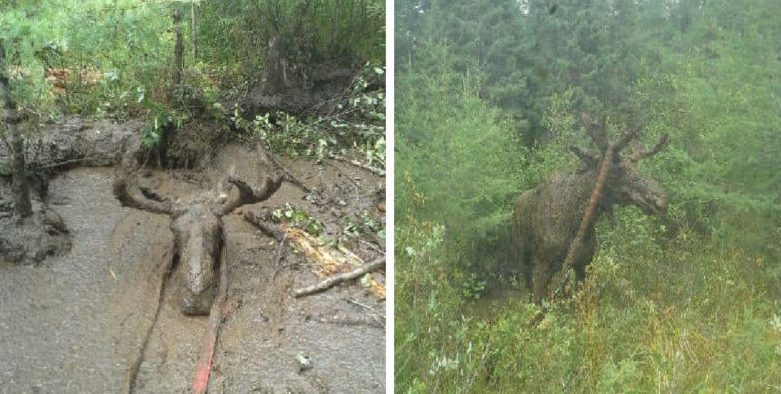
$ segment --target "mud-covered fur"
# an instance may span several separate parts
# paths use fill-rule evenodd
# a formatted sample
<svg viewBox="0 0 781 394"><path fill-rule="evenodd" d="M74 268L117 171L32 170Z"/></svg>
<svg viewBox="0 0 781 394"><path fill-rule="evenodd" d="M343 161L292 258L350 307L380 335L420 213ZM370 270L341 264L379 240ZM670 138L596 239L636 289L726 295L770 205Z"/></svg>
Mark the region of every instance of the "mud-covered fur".
<svg viewBox="0 0 781 394"><path fill-rule="evenodd" d="M205 203L195 203L185 210L175 213L170 227L175 236L176 250L180 253L179 258L180 264L186 269L182 270L184 276L185 292L181 307L182 313L190 315L209 314L214 293L214 272L219 260L219 255L222 245L222 220L210 210Z"/></svg>

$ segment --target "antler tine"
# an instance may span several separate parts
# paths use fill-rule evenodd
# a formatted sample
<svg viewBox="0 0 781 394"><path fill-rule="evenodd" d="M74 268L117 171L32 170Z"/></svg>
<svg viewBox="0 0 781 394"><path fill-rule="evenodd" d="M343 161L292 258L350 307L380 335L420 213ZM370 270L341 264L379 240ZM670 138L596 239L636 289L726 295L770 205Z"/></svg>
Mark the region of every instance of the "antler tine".
<svg viewBox="0 0 781 394"><path fill-rule="evenodd" d="M637 127L630 128L614 146L614 152L618 153L622 150L633 140L638 137L641 126L635 126Z"/></svg>
<svg viewBox="0 0 781 394"><path fill-rule="evenodd" d="M577 156L586 164L590 166L595 164L599 162L599 157L593 153L582 149L578 146L572 145L569 149Z"/></svg>
<svg viewBox="0 0 781 394"><path fill-rule="evenodd" d="M262 186L258 188L252 187L242 180L232 174L228 176L227 182L235 185L238 189L239 193L237 197L228 201L223 205L218 207L217 212L220 216L226 214L243 205L256 203L266 200L278 190L282 182L282 176L276 173L272 176L267 175L263 180Z"/></svg>
<svg viewBox="0 0 781 394"><path fill-rule="evenodd" d="M667 146L670 140L669 135L665 133L651 150L643 149L633 152L629 160L635 161L646 158L655 155Z"/></svg>
<svg viewBox="0 0 781 394"><path fill-rule="evenodd" d="M173 214L173 207L171 201L155 194L161 201L154 200L145 196L135 177L137 175L124 170L121 175L115 178L113 186L113 194L121 201L122 205L155 213L164 214Z"/></svg>
<svg viewBox="0 0 781 394"><path fill-rule="evenodd" d="M173 205L170 200L155 193L151 193L156 199L149 198L144 194L144 190L139 186L137 177L139 170L139 166L133 154L129 153L127 148L128 140L123 141L121 151L117 153L117 166L115 170L113 186L113 192L116 198L125 206L161 214L173 214Z"/></svg>
<svg viewBox="0 0 781 394"><path fill-rule="evenodd" d="M600 150L604 152L608 147L609 145L607 136L605 132L604 125L598 122L593 120L591 116L588 112L581 112L581 120L585 125L589 134L589 135L596 144Z"/></svg>

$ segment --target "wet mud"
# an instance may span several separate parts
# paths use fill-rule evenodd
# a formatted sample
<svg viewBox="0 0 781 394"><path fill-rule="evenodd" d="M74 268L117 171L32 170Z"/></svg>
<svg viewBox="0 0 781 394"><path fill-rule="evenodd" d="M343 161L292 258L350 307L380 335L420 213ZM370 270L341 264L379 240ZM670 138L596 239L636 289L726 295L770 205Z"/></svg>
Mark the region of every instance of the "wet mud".
<svg viewBox="0 0 781 394"><path fill-rule="evenodd" d="M121 207L111 192L112 168L76 168L62 173L52 180L47 203L60 214L71 232L72 248L66 255L49 257L37 266L0 263L0 360L0 392L125 392L129 369L149 328L153 327L134 387L138 393L191 392L196 365L207 345L208 317L190 317L180 314L182 268L175 265L164 291L159 315L153 323L160 286L166 274L164 267L174 256L169 217ZM370 214L383 221L384 213L377 209L377 196L381 194L384 179L345 164L282 160L293 173L320 193L312 197L287 182L269 201L243 207L224 217L224 242L221 261L228 274L227 296L210 378L209 393L282 392L327 392L376 393L385 391L385 304L356 282L341 285L320 294L294 299L290 290L320 281L304 258L288 246L281 259L276 259L278 243L244 220L241 211L295 205L326 225L322 236L342 239L346 218ZM157 193L179 197L217 187L230 169L251 183L260 179L265 171L252 150L232 144L219 150L212 165L204 172L155 170L147 173L143 181ZM344 243L364 260L372 260L383 252L362 238Z"/></svg>

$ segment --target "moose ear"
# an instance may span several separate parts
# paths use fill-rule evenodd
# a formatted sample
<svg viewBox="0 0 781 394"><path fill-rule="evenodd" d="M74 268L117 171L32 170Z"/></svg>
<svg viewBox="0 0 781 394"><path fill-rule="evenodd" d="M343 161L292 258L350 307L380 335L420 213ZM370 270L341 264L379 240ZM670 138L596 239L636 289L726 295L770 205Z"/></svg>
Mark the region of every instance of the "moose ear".
<svg viewBox="0 0 781 394"><path fill-rule="evenodd" d="M577 146L572 145L574 146L570 146L570 150L584 162L588 167L595 166L599 163L599 158L594 154L592 152L586 151Z"/></svg>

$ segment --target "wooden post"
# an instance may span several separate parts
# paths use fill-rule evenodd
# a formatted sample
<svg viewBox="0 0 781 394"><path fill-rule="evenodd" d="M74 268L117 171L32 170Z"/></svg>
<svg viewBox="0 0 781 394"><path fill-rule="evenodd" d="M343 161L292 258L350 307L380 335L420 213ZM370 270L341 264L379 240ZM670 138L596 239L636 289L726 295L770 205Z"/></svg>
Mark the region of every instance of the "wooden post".
<svg viewBox="0 0 781 394"><path fill-rule="evenodd" d="M14 199L14 212L18 219L23 219L32 215L32 208L30 199L29 188L26 177L26 167L24 155L24 143L21 135L18 129L18 124L20 120L16 108L16 104L10 93L9 82L5 57L5 51L2 40L0 42L0 87L4 101L3 110L3 119L10 137L10 145L12 157L12 188Z"/></svg>

